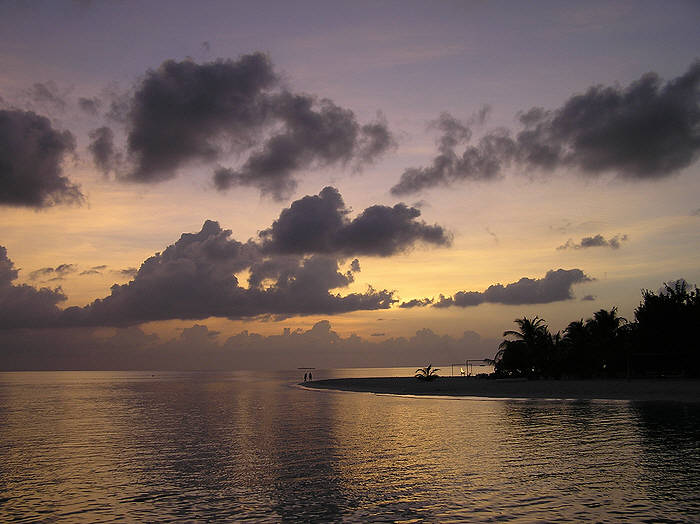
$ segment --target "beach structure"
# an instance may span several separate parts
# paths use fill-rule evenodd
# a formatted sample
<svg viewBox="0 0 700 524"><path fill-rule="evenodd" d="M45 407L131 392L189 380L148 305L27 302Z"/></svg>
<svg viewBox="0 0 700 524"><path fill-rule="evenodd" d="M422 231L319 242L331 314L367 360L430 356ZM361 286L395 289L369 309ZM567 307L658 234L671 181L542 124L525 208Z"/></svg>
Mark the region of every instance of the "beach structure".
<svg viewBox="0 0 700 524"><path fill-rule="evenodd" d="M460 374L462 376L474 376L474 362L478 366L482 366L487 363L488 363L489 359L468 359L464 361L464 364L460 363L456 363L450 364L451 368L451 376L454 376L454 370L455 366L459 366Z"/></svg>

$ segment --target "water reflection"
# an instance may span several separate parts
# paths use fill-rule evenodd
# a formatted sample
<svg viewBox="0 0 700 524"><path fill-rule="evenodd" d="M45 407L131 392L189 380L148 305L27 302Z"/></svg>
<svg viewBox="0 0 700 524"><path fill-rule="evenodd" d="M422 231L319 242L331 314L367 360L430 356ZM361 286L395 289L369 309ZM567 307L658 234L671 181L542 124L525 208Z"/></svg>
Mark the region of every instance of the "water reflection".
<svg viewBox="0 0 700 524"><path fill-rule="evenodd" d="M640 461L645 471L644 480L641 484L648 498L661 508L665 508L671 514L679 512L697 516L700 512L700 491L696 490L682 497L677 496L677 485L698 485L698 464L700 464L700 406L696 404L670 403L635 404L632 409L635 425L640 438L641 446Z"/></svg>
<svg viewBox="0 0 700 524"><path fill-rule="evenodd" d="M57 520L95 522L119 519L136 520L388 521L583 520L687 520L699 511L700 480L694 471L700 457L698 404L638 404L619 402L502 401L419 398L302 390L292 384L300 378L293 374L196 373L178 374L90 373L0 374L0 520Z"/></svg>
<svg viewBox="0 0 700 524"><path fill-rule="evenodd" d="M300 391L273 381L207 374L201 374L192 380L129 385L130 394L124 396L123 412L131 412L132 427L124 437L139 454L126 460L138 463L142 489L121 501L130 504L139 503L139 517L150 512L171 517L192 518L193 506L199 518L215 518L225 514L231 518L280 518L293 520L302 517L332 521L339 514L335 502L340 494L333 481L337 476L332 470L333 443L327 429L332 425L323 402L317 402L311 410L307 403L289 403L290 393L299 395ZM148 489L158 485L158 491Z"/></svg>

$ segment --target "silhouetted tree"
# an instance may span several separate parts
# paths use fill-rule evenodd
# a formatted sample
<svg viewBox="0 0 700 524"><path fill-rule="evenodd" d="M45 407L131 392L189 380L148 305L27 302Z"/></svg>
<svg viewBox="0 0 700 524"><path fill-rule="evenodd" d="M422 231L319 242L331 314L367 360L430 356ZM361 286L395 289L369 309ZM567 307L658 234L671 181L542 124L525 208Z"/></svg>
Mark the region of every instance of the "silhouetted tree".
<svg viewBox="0 0 700 524"><path fill-rule="evenodd" d="M672 283L664 283L664 288L657 293L647 290L642 291L643 300L635 311L637 348L633 356L636 372L658 372L664 374L681 374L695 377L700 376L700 351L698 351L695 330L700 324L700 294L696 286L692 291L683 279Z"/></svg>
<svg viewBox="0 0 700 524"><path fill-rule="evenodd" d="M590 349L593 359L593 366L592 375L597 376L613 376L621 374L625 368L625 361L624 344L621 339L620 328L628 321L618 315L617 308L613 307L610 311L602 309L594 313L593 318L586 320L586 328L590 335Z"/></svg>
<svg viewBox="0 0 700 524"><path fill-rule="evenodd" d="M418 368L414 376L419 380L430 381L436 378L440 378L436 371L439 371L439 368L432 368L431 363L427 367L423 368Z"/></svg>
<svg viewBox="0 0 700 524"><path fill-rule="evenodd" d="M695 339L695 330L700 324L700 292L696 286L692 291L684 280L666 284L657 294L646 289L642 292L643 300L635 311L635 322L629 322L618 314L617 308L598 310L590 319L570 322L563 334L550 334L544 320L538 317L515 319L518 329L504 331L504 338L491 362L497 376L516 377L559 377L563 375L574 377L618 377L644 374L681 374L692 377L700 377L700 351Z"/></svg>
<svg viewBox="0 0 700 524"><path fill-rule="evenodd" d="M503 337L513 337L514 340L505 339L499 346L499 350L493 360L496 373L505 376L525 376L532 377L546 375L549 370L555 348L552 337L544 320L536 316L532 319L525 317L513 320L518 326L520 330L508 330L503 333Z"/></svg>
<svg viewBox="0 0 700 524"><path fill-rule="evenodd" d="M582 318L581 320L570 322L564 332L564 336L562 342L562 350L564 354L564 373L570 376L585 377L591 377L596 366L594 357L591 348L591 335Z"/></svg>

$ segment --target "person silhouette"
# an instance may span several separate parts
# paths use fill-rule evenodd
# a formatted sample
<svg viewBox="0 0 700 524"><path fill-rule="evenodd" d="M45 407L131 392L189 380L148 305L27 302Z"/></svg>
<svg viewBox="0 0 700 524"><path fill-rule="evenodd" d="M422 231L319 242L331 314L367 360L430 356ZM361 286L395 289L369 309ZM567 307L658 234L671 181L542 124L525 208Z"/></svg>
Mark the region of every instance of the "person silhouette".
<svg viewBox="0 0 700 524"><path fill-rule="evenodd" d="M307 380L307 373L305 373L304 376L304 382L308 381Z"/></svg>
<svg viewBox="0 0 700 524"><path fill-rule="evenodd" d="M312 374L310 371L308 375L308 380L311 381L312 379Z"/></svg>

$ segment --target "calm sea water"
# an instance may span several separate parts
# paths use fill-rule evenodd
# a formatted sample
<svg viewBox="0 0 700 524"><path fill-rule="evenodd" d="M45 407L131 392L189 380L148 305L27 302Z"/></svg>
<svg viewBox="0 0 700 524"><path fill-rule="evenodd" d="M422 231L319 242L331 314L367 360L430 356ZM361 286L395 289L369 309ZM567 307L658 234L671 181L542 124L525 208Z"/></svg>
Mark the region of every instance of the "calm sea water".
<svg viewBox="0 0 700 524"><path fill-rule="evenodd" d="M281 373L175 373L101 372L0 373L0 521L54 521L77 522L192 520L469 522L502 521L698 521L700 517L700 408L698 404L597 401L525 401L418 398L307 390L296 387L301 372ZM315 371L315 377L407 375L411 370L374 370Z"/></svg>

